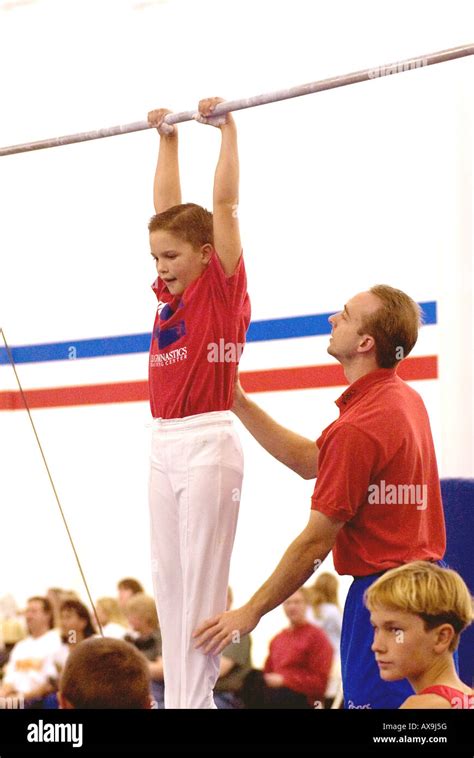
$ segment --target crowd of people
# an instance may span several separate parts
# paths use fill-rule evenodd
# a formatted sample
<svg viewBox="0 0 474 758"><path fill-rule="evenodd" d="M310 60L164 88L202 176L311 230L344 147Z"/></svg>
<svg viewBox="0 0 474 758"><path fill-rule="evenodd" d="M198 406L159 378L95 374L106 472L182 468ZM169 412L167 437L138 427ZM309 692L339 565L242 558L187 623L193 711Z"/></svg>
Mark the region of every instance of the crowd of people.
<svg viewBox="0 0 474 758"><path fill-rule="evenodd" d="M126 578L118 583L116 596L97 599L94 613L72 592L52 587L45 596L30 596L23 613L15 615L13 602L7 598L0 609L4 617L0 624L1 672L0 696L5 706L33 709L77 708L164 708L164 682L161 633L155 603L136 579ZM474 691L459 679L453 658L462 632L472 622L472 599L464 580L455 572L424 561L416 561L386 572L367 589L364 598L374 632L372 650L382 681L408 680L413 691L401 708L474 708ZM338 581L334 573L322 572L310 586L301 587L281 604L289 624L269 641L268 654L262 671L253 667L249 633L229 643L221 654L219 677L214 690L214 701L218 709L313 709L342 707L340 652L342 613L338 600ZM228 587L227 610L232 607L232 589Z"/></svg>
<svg viewBox="0 0 474 758"><path fill-rule="evenodd" d="M1 672L0 696L13 707L49 709L75 707L140 707L164 708L164 683L161 633L154 599L145 593L137 579L125 578L118 583L116 596L96 599L94 614L74 592L56 588L49 589L45 596L36 595L29 598L23 613L16 613L13 602L6 601L0 624ZM245 635L227 646L221 655L219 677L214 690L214 701L219 709L254 708L299 708L330 707L338 680L338 651L342 614L337 602L337 580L332 574L321 574L312 587L299 590L282 605L289 625L270 641L268 655L262 672L252 665L250 635ZM228 587L227 608L232 607L232 589Z"/></svg>

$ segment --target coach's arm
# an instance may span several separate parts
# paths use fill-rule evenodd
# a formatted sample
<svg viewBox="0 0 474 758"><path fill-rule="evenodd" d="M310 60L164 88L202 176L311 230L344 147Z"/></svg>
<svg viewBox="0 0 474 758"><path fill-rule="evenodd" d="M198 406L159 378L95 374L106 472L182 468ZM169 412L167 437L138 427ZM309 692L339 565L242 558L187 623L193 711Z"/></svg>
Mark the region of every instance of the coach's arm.
<svg viewBox="0 0 474 758"><path fill-rule="evenodd" d="M248 602L240 608L220 614L203 622L195 631L193 636L196 640L195 647L203 647L203 652L216 654L222 651L226 645L253 630L262 616L280 604L303 585L326 557L332 548L337 534L343 523L329 518L318 511L311 511L307 526L290 545L273 573Z"/></svg>
<svg viewBox="0 0 474 758"><path fill-rule="evenodd" d="M234 389L234 399L232 410L255 439L276 459L300 475L304 479L314 479L317 475L318 459L319 451L315 441L306 438L280 425L247 396L237 379Z"/></svg>

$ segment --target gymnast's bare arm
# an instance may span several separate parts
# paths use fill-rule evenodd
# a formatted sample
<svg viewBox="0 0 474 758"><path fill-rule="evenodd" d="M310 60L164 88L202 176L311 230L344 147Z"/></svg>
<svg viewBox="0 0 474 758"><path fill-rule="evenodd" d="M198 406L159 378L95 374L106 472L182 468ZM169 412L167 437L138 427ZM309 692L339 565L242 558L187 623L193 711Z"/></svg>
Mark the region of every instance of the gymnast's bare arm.
<svg viewBox="0 0 474 758"><path fill-rule="evenodd" d="M239 197L239 162L236 125L231 113L220 116L212 116L213 109L223 99L214 97L201 100L198 107L199 114L196 120L202 123L217 127L221 130L221 147L214 178L213 199L213 224L214 246L226 275L231 277L237 266L242 252L238 217L237 212Z"/></svg>
<svg viewBox="0 0 474 758"><path fill-rule="evenodd" d="M312 479L317 476L319 451L315 442L296 433L280 425L246 395L237 379L234 389L234 402L232 407L233 411L251 434L271 455L305 479Z"/></svg>
<svg viewBox="0 0 474 758"><path fill-rule="evenodd" d="M166 109L157 109L148 113L148 122L157 128L160 135L160 143L159 152L154 181L154 205L156 214L164 211L171 207L181 204L181 193L178 156L178 134L176 126L164 123L164 118L170 111Z"/></svg>

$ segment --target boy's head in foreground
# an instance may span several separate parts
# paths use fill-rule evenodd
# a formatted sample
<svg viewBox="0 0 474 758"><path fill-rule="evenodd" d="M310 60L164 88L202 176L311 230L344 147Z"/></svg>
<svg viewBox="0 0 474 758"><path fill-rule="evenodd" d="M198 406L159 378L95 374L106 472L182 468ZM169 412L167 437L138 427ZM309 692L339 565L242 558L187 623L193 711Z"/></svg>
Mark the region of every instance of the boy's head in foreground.
<svg viewBox="0 0 474 758"><path fill-rule="evenodd" d="M171 295L181 295L187 286L197 279L204 271L213 253L213 214L196 204L189 203L174 206L152 217L149 223L151 253L156 262L158 275L165 283Z"/></svg>
<svg viewBox="0 0 474 758"><path fill-rule="evenodd" d="M374 628L374 641L372 646L382 680L391 681L407 678L417 692L416 684L421 682L425 686L436 682L426 681L426 675L436 680L436 674L452 661L452 656L458 645L461 632L471 623L473 615L472 599L466 584L456 572L426 561L416 561L388 571L367 589L364 597L365 603L371 614L371 622Z"/></svg>
<svg viewBox="0 0 474 758"><path fill-rule="evenodd" d="M78 708L83 709L147 709L151 707L150 686L150 676L147 662L143 655L131 644L122 640L107 638L89 638L79 644L69 655L61 678L58 696L60 707L64 709Z"/></svg>

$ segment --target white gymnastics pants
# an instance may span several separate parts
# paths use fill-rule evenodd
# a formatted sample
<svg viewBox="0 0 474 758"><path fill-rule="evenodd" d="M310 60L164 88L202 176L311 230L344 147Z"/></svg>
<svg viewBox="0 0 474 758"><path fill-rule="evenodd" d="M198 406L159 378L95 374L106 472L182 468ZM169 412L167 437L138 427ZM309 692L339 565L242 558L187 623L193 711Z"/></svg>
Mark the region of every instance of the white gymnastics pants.
<svg viewBox="0 0 474 758"><path fill-rule="evenodd" d="M153 424L149 496L153 584L162 637L165 690L165 708L215 709L212 692L219 673L219 656L203 654L202 649L195 649L192 633L200 622L225 610L230 560L237 525L243 469L243 454L230 411L219 411L170 420L154 419Z"/></svg>

